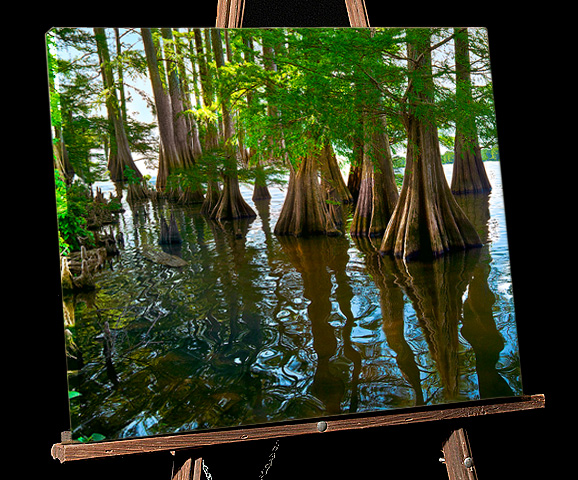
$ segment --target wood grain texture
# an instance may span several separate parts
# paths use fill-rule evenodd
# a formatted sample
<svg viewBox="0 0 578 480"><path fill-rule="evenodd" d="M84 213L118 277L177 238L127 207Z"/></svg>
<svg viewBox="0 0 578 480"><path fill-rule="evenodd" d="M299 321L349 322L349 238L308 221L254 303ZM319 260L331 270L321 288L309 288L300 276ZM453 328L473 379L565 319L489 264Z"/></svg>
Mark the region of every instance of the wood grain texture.
<svg viewBox="0 0 578 480"><path fill-rule="evenodd" d="M216 26L218 28L240 28L242 25L245 0L218 0ZM345 0L351 27L370 27L366 8L364 0Z"/></svg>
<svg viewBox="0 0 578 480"><path fill-rule="evenodd" d="M202 458L197 458L194 465L193 474L193 479L191 480L201 480L202 478L202 465L203 461Z"/></svg>
<svg viewBox="0 0 578 480"><path fill-rule="evenodd" d="M317 428L318 419L306 422L270 425L161 436L86 443L58 443L52 446L52 457L62 462L164 451L189 449L218 444L243 442L320 433ZM324 432L354 430L370 428L474 417L542 408L546 407L544 395L539 394L508 399L476 402L472 404L438 408L434 407L426 407L353 418L331 417L323 419L328 425Z"/></svg>
<svg viewBox="0 0 578 480"><path fill-rule="evenodd" d="M466 432L462 427L460 429L453 431L450 437L444 444L442 449L449 480L477 480L477 473L473 461L473 457Z"/></svg>
<svg viewBox="0 0 578 480"><path fill-rule="evenodd" d="M192 476L193 463L191 458L188 458L182 466L175 475L174 475L172 480L191 480Z"/></svg>
<svg viewBox="0 0 578 480"><path fill-rule="evenodd" d="M349 19L351 27L370 27L366 8L364 0L345 0L346 5Z"/></svg>
<svg viewBox="0 0 578 480"><path fill-rule="evenodd" d="M243 16L245 4L245 0L218 0L217 10L216 27L219 28L239 28L242 26Z"/></svg>

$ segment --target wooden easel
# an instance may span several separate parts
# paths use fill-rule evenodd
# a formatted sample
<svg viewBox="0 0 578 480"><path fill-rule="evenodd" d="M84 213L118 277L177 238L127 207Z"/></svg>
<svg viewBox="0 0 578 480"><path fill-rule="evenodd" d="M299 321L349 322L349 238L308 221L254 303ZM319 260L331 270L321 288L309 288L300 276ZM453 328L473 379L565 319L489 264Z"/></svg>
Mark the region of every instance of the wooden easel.
<svg viewBox="0 0 578 480"><path fill-rule="evenodd" d="M424 407L357 418L336 418L325 421L307 421L282 425L242 428L216 432L212 431L170 435L159 437L150 437L88 443L73 442L63 434L63 440L52 447L52 457L63 462L146 453L184 451L218 444L247 442L256 440L275 439L332 432L412 424L479 417L495 414L517 412L545 408L545 395L538 394L497 400L473 402L463 405L440 407ZM443 461L446 466L450 480L471 480L477 478L465 429L455 429L443 445ZM195 459L188 458L173 478L173 480L201 480L202 457Z"/></svg>
<svg viewBox="0 0 578 480"><path fill-rule="evenodd" d="M239 28L242 26L245 0L218 0L216 26L218 28ZM349 19L351 27L370 27L364 0L345 0Z"/></svg>
<svg viewBox="0 0 578 480"><path fill-rule="evenodd" d="M538 394L498 400L473 402L465 406L457 406L408 409L403 411L351 419L337 418L325 421L307 421L296 424L234 429L229 431L205 432L92 443L82 443L70 441L70 432L63 432L61 442L52 446L52 457L62 462L134 454L158 452L164 451L173 453L217 444L242 442L267 439L276 439L308 434L319 434L332 431L356 430L360 429L476 417L492 414L513 412L545 408L545 395ZM442 447L443 458L439 459L446 465L449 480L474 480L478 478L465 428L458 428L453 431ZM245 0L218 0L216 24L216 28L238 28L242 26ZM203 475L203 461L200 455L198 458L188 457L173 476L173 480L201 480ZM364 0L345 0L351 27L370 27Z"/></svg>

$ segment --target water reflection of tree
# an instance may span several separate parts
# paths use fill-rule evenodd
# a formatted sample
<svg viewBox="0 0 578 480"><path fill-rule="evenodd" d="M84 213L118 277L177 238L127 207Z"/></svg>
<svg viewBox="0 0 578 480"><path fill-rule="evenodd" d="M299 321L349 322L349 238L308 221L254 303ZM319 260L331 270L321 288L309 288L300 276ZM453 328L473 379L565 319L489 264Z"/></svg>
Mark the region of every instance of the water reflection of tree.
<svg viewBox="0 0 578 480"><path fill-rule="evenodd" d="M404 319L404 301L403 292L396 282L396 278L388 267L387 260L381 257L370 239L357 237L354 241L358 249L365 253L365 264L368 272L373 279L379 291L382 320L382 326L388 345L396 354L396 362L402 374L415 392L415 404L421 406L424 402L420 380L420 371L415 359L414 353L404 335L405 324Z"/></svg>
<svg viewBox="0 0 578 480"><path fill-rule="evenodd" d="M489 194L475 194L456 196L457 201L476 228L484 244L480 253L480 259L473 271L468 291L468 296L464 303L463 310L463 325L461 331L462 335L471 344L475 356L480 398L487 398L513 395L512 390L496 368L500 353L503 349L505 344L504 340L497 328L494 316L494 306L496 298L489 285L489 279L492 259L488 242L490 213L489 206Z"/></svg>
<svg viewBox="0 0 578 480"><path fill-rule="evenodd" d="M337 413L358 411L362 355L350 339L355 322L351 308L353 294L347 272L349 240L345 237L296 238L271 236L268 203L258 209L265 238L266 254L247 240L248 221L234 224L212 222L193 210L174 210L184 239L182 253L191 263L183 272L145 262L138 254L139 245L156 244L155 228L160 217L156 205L145 204L125 215L128 248L118 257L122 267L114 272L114 288L95 304L94 293L80 314L84 338L79 346L86 355L87 367L72 383L79 386L86 376L82 397L91 410L85 412L83 428L109 435L141 433L153 434L180 429L213 428L221 426ZM415 404L429 403L434 390L434 402L459 399L461 392L471 396L475 385L459 392L465 369L458 330L471 346L481 397L512 395L512 390L496 367L505 343L496 326L494 315L496 297L489 282L491 257L488 244L482 248L448 255L436 261L406 263L371 253L366 256L366 269L379 290L383 330L401 373L415 392ZM415 348L405 337L404 294L410 299L427 343L428 355L437 370L427 378L421 378ZM297 271L308 303L307 318L288 327L277 314L292 301L293 278L288 277L292 265ZM488 196L456 198L476 228L481 238L487 240ZM256 370L260 353L269 348L279 355L280 368ZM316 355L317 361L292 371L289 361L307 362ZM338 328L332 325L338 314L343 320Z"/></svg>
<svg viewBox="0 0 578 480"><path fill-rule="evenodd" d="M417 261L409 262L384 256L383 262L396 278L396 283L402 287L411 302L424 335L430 355L436 367L440 383L437 387L441 390L435 393L434 403L460 400L459 342L458 329L462 314L462 299L471 279L473 269L479 257L479 249L471 249L466 251L454 252L434 260L425 262Z"/></svg>
<svg viewBox="0 0 578 480"><path fill-rule="evenodd" d="M437 260L426 262L404 262L388 256L382 257L375 254L375 248L370 241L361 242L356 238L356 247L365 253L366 268L379 290L384 332L389 345L396 353L396 361L403 374L416 393L416 403L460 400L462 393L469 397L473 394L470 386L468 391L460 392L460 377L467 373L465 365L461 365L458 329L462 323L461 334L471 345L474 356L479 389L477 393L482 398L512 395L512 390L498 372L496 365L505 343L496 326L493 309L496 298L489 285L488 277L491 270L491 257L488 243L489 195L463 195L455 198L474 225L485 244L482 248L463 252L457 252ZM429 355L436 366L437 375L421 380L414 353L404 337L404 302L401 288L411 301L428 346ZM423 389L428 390L429 399L423 399Z"/></svg>
<svg viewBox="0 0 578 480"><path fill-rule="evenodd" d="M313 337L313 348L317 356L317 363L313 381L309 391L324 403L326 414L342 413L342 404L348 384L351 388L350 411L355 411L357 403L357 384L361 363L360 353L351 345L350 334L354 320L351 310L351 301L353 294L346 273L346 266L349 259L347 251L348 243L345 238L312 237L308 238L298 238L290 236L284 236L278 238L284 252L294 267L300 274L304 290L303 296L309 301L307 311ZM332 315L333 277L336 283L335 298L338 303L341 313L346 319L343 329L343 353L352 365L351 379L344 377L349 377L350 373L342 371L334 362L340 347L335 328L329 323Z"/></svg>
<svg viewBox="0 0 578 480"><path fill-rule="evenodd" d="M244 402L244 409L259 411L262 400L261 381L251 374L251 368L263 343L262 316L259 305L262 295L259 285L261 273L254 261L255 251L246 245L246 235L253 219L237 219L229 221L210 221L219 260L214 264L221 283L220 298L225 304L225 314L229 328L221 328L221 344L219 349L213 352L212 360L227 377L215 382L214 388L234 393ZM252 416L252 413L244 412L237 422L243 417ZM228 337L223 339L223 333L228 330Z"/></svg>

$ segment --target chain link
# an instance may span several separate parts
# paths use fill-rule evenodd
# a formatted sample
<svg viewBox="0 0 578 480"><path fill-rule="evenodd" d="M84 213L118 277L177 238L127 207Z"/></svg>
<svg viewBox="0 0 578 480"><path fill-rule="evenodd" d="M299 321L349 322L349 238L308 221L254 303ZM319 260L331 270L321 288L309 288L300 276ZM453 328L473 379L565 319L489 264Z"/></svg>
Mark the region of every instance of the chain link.
<svg viewBox="0 0 578 480"><path fill-rule="evenodd" d="M208 469L208 468L205 463L203 458L202 462L202 466L203 472L204 472L207 479L208 480L212 480L212 476Z"/></svg>
<svg viewBox="0 0 578 480"><path fill-rule="evenodd" d="M277 449L278 449L279 444L279 440L276 440L275 444L272 449L269 459L267 463L261 472L259 479L262 480L267 474L275 458Z"/></svg>
<svg viewBox="0 0 578 480"><path fill-rule="evenodd" d="M266 475L271 467L276 455L279 445L279 440L276 440L269 457L268 461L265 465L260 474L259 480L263 480ZM202 462L202 468L204 473L207 480L212 480L212 475L209 470L203 459Z"/></svg>

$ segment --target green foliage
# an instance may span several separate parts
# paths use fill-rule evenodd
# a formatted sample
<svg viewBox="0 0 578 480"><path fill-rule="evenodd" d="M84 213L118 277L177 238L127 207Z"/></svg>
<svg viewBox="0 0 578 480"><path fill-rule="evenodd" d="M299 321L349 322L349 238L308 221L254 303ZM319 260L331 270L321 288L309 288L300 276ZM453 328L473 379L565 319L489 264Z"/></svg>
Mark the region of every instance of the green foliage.
<svg viewBox="0 0 578 480"><path fill-rule="evenodd" d="M204 179L204 178L199 168L184 168L174 169L167 178L167 187L170 189L190 190L195 191L201 187Z"/></svg>
<svg viewBox="0 0 578 480"><path fill-rule="evenodd" d="M56 42L50 32L46 36L48 73L50 90L50 103L51 123L54 128L60 128L62 123L60 108L60 95L56 87L57 64L56 53Z"/></svg>
<svg viewBox="0 0 578 480"><path fill-rule="evenodd" d="M80 435L76 440L83 443L101 441L106 439L106 437L99 433L94 433L88 436ZM83 395L79 391L75 391L68 391L68 397L70 401ZM76 405L73 409L78 408Z"/></svg>
<svg viewBox="0 0 578 480"><path fill-rule="evenodd" d="M497 145L487 149L482 149L481 153L482 155L482 160L485 161L498 161L500 160L499 149Z"/></svg>
<svg viewBox="0 0 578 480"><path fill-rule="evenodd" d="M497 146L481 150L482 161L499 161L499 151ZM455 157L453 149L449 150L442 154L442 164L450 164L454 162Z"/></svg>
<svg viewBox="0 0 578 480"><path fill-rule="evenodd" d="M55 170L55 188L57 208L57 213L59 237L59 246L61 255L67 255L71 250L75 250L80 248L78 237L92 237L91 233L86 228L86 222L85 218L87 206L90 200L85 187L79 184L73 184L69 186L62 180L57 170Z"/></svg>
<svg viewBox="0 0 578 480"><path fill-rule="evenodd" d="M235 29L221 32L222 38L228 37L226 63L217 71L211 48L204 51L207 70L203 78L211 83L201 85L200 57L193 45L193 31L173 31L174 39L162 38L160 30L152 31L163 48L162 56L171 62L160 62L162 80L176 67L183 88L189 96L194 90L197 104L187 105L184 114L196 120L202 143L209 124L218 125L222 120L222 102L229 106L235 122L234 144L241 140L252 155L248 165L239 166L238 175L242 181L270 181L272 175L281 180L287 172L287 161L296 168L304 157L314 155L328 141L342 158L353 161L354 143L369 139L371 134L364 120L371 116L384 116L393 153L398 147L404 149L406 134L404 121L409 110L433 120L439 128L442 146L453 151L453 136L458 120L473 119L482 145L489 148L497 143L486 33L483 29L469 29L472 72L472 85L469 93L456 88L453 28L409 29L400 28L344 29L294 28L290 29ZM101 83L93 80L99 75L94 34L90 29L62 29L51 31L47 39L51 81L60 87L53 98L53 124L62 126L63 138L76 173L89 184L104 177L106 159L93 153L103 146L110 147L110 126L106 118L96 115L94 106L106 96ZM172 171L168 181L180 188L196 188L233 170L233 159L222 144L218 148L204 152L194 169L179 169ZM129 82L147 74L146 61L141 48L128 48L129 42L124 40L121 55L110 55L117 89L121 85L118 73L121 66L127 94L137 92L154 108L153 101ZM158 143L152 125L140 123L129 117L125 123L131 148L145 158L158 161ZM432 53L433 70L417 72L407 66L408 41L423 42L431 40L429 45L440 44ZM131 172L126 172L129 184L138 181ZM210 93L201 103L198 96L202 90ZM403 166L403 158L396 156L394 167ZM71 53L57 57L55 48ZM449 152L443 156L445 163L452 160ZM125 38L136 39L128 30Z"/></svg>
<svg viewBox="0 0 578 480"><path fill-rule="evenodd" d="M137 185L141 183L142 181L141 179L133 169L126 165L125 166L123 173L126 183L130 185Z"/></svg>
<svg viewBox="0 0 578 480"><path fill-rule="evenodd" d="M104 440L107 438L103 435L98 433L94 433L87 437L83 436L78 437L77 440L78 441L83 443L100 441Z"/></svg>
<svg viewBox="0 0 578 480"><path fill-rule="evenodd" d="M405 87L404 67L400 62L384 61L387 55L398 56L404 47L401 29L376 29L371 36L367 30L335 29L304 29L246 30L232 33L234 46L240 36L247 35L253 38L252 60L229 64L220 71L221 94L232 99L232 106L237 110L239 128L243 130L245 144L255 150L257 158L263 161L287 160L296 167L306 155L311 155L327 142L331 142L340 154L352 159L352 146L355 139L364 136L362 117L367 114L393 114ZM398 119L388 120L388 134L397 141L402 135L403 125ZM268 59L264 45L274 46L273 60L275 69L266 69ZM384 96L381 86L386 84L389 96ZM251 94L251 101L243 101L247 94Z"/></svg>
<svg viewBox="0 0 578 480"><path fill-rule="evenodd" d="M109 92L100 81L100 61L97 54L95 38L92 29L75 28L55 28L48 33L46 38L50 80L51 120L53 126L61 131L69 161L76 175L88 184L108 179L106 154L110 151L113 142L111 125L102 107ZM156 126L128 118L124 126L132 151L147 159L156 158L158 143L154 134ZM116 74L121 66L125 84L143 75L147 69L142 50L123 46L122 53L111 58L111 67ZM129 100L131 92L135 92L147 101L147 94L141 89L135 88L127 89ZM114 75L117 81L115 85L118 89L118 75Z"/></svg>
<svg viewBox="0 0 578 480"><path fill-rule="evenodd" d="M453 150L449 150L447 151L441 155L443 164L449 164L454 162L455 155Z"/></svg>

